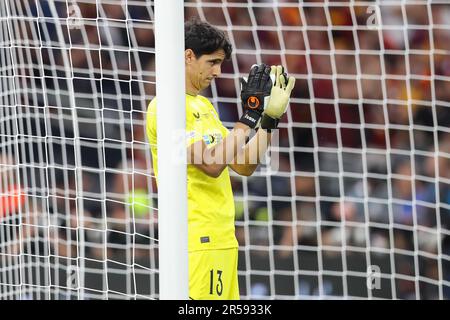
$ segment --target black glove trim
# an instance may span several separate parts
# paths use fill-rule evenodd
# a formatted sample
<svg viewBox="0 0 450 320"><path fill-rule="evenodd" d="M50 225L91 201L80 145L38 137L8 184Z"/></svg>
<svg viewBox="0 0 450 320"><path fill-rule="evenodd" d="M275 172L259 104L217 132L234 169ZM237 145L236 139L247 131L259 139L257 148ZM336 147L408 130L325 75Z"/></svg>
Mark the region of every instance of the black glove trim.
<svg viewBox="0 0 450 320"><path fill-rule="evenodd" d="M248 109L245 109L243 115L238 121L247 125L251 128L255 128L258 123L260 118L261 118L261 113L257 111Z"/></svg>
<svg viewBox="0 0 450 320"><path fill-rule="evenodd" d="M263 114L261 121L261 128L266 129L278 129L279 119L275 119L265 114Z"/></svg>

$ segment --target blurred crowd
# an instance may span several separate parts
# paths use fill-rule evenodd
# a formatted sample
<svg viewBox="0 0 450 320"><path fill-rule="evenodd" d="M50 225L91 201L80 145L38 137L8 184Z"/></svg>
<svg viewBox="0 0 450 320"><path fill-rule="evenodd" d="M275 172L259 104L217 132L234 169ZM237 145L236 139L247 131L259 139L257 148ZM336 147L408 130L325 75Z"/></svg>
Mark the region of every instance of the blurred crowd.
<svg viewBox="0 0 450 320"><path fill-rule="evenodd" d="M372 6L332 1L325 7L322 1L278 1L278 8L268 1L216 1L185 1L185 18L198 16L226 31L233 45L232 59L223 63L222 74L204 94L210 98L224 123L231 129L242 111L239 102L239 78L245 75L254 63L283 64L297 80L287 114L283 120L272 151L272 159L278 166L276 173L268 174L265 166L251 178L231 176L236 203L236 232L240 245L240 284L242 297L287 297L342 296L414 299L450 298L450 129L450 4L407 4ZM38 255L46 254L72 265L82 253L87 260L113 262L115 266L98 265L93 273L102 275L125 265L126 282L133 282L133 272L152 273L157 269L157 192L145 130L145 114L148 103L155 93L153 10L145 1L128 1L128 7L105 1L98 5L79 2L80 21L69 12L66 1L20 1L15 7L19 16L27 14L42 18L37 23L24 26L16 45L37 46L31 39L40 39L39 50L30 50L17 57L30 67L17 68L16 75L22 76L19 114L23 123L33 122L23 133L25 148L19 152L12 147L0 147L2 159L1 194L15 195L14 200L1 200L4 218L1 249L13 255L22 252ZM382 275L381 289L368 292L366 285L367 268L378 266ZM82 143L79 147L72 141L77 133ZM55 23L55 13L64 19ZM138 288L126 285L127 292ZM46 142L30 137L46 137ZM74 129L74 115L79 122ZM45 122L47 130L37 124ZM16 194L29 194L26 199Z"/></svg>

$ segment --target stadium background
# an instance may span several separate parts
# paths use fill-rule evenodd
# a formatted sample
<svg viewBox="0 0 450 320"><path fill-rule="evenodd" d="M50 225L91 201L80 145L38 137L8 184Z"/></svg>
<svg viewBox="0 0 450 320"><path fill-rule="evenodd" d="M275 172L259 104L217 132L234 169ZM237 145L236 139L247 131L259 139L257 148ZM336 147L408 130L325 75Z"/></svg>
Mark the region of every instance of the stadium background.
<svg viewBox="0 0 450 320"><path fill-rule="evenodd" d="M427 5L427 1L381 6L381 16L386 29L367 28L370 2L355 6L345 1L278 1L278 8L269 1L186 1L185 17L198 16L227 31L234 44L233 60L223 63L222 75L204 95L210 97L226 125L232 127L240 113L238 79L246 74L253 63L282 64L297 78L290 109L280 129L279 152L280 173L270 177L259 175L248 178L232 177L237 209L237 234L240 244L240 285L242 298L369 297L366 282L367 258L382 271L381 289L372 291L374 298L433 299L439 298L438 241L442 251L443 298L450 298L449 244L450 166L450 57L450 9L448 4ZM33 203L34 212L18 218L11 206L3 216L13 222L9 227L3 224L2 251L14 256L12 264L34 263L29 281L35 282L50 270L52 283L62 287L52 292L52 298L76 298L78 290L67 288L68 267L79 262L80 249L77 240L83 231L85 239L85 285L87 293L103 296L107 286L109 298L154 297L157 290L157 194L145 132L145 113L148 102L155 95L153 13L144 1L130 1L127 9L110 1L99 6L80 2L79 7L85 22L85 34L74 29L64 33L64 43L69 44L81 143L84 229L79 228L75 149L67 75L60 50L47 46L27 51L29 62L38 67L43 62L44 78L36 66L24 70L17 110L21 134L28 147L4 156L2 162L14 166L19 158L20 187L28 195L22 206ZM30 6L29 14L49 31L38 34L42 44L58 38L54 17L46 1L21 1ZM31 222L19 231L18 224L38 220L43 211L57 219L57 226L41 227ZM137 198L151 198L133 207L129 203L133 188ZM67 3L55 2L61 18L67 17ZM51 163L46 176L42 175L38 163ZM15 238L18 232L26 233L21 247ZM46 295L37 291L26 297L42 298ZM32 36L29 30L20 35L24 40ZM435 237L438 223L443 238ZM41 153L45 143L51 155ZM392 293L392 275L396 287ZM8 264L3 258L0 268ZM31 136L43 139L26 140Z"/></svg>

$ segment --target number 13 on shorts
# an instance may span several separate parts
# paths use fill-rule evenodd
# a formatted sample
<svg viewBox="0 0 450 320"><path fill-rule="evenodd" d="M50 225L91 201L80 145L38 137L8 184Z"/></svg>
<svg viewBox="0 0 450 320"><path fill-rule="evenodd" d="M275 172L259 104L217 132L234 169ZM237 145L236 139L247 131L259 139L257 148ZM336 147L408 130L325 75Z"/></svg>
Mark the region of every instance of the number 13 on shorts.
<svg viewBox="0 0 450 320"><path fill-rule="evenodd" d="M199 300L239 300L239 291L237 273L237 247L230 249L225 249L198 251L189 253L189 295L190 299Z"/></svg>
<svg viewBox="0 0 450 320"><path fill-rule="evenodd" d="M217 270L217 278L215 283L215 273L213 269L211 269L210 272L210 290L209 294L211 295L216 294L219 296L221 296L223 292L222 270Z"/></svg>

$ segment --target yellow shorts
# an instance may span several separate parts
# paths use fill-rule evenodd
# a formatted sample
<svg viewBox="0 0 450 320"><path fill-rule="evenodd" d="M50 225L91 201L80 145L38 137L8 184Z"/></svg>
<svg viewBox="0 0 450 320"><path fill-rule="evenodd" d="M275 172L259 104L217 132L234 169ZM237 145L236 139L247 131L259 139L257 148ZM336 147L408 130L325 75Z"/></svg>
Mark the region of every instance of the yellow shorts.
<svg viewBox="0 0 450 320"><path fill-rule="evenodd" d="M237 269L238 265L238 248L232 248L228 249L206 250L189 252L189 298L195 300L239 300L239 293Z"/></svg>

